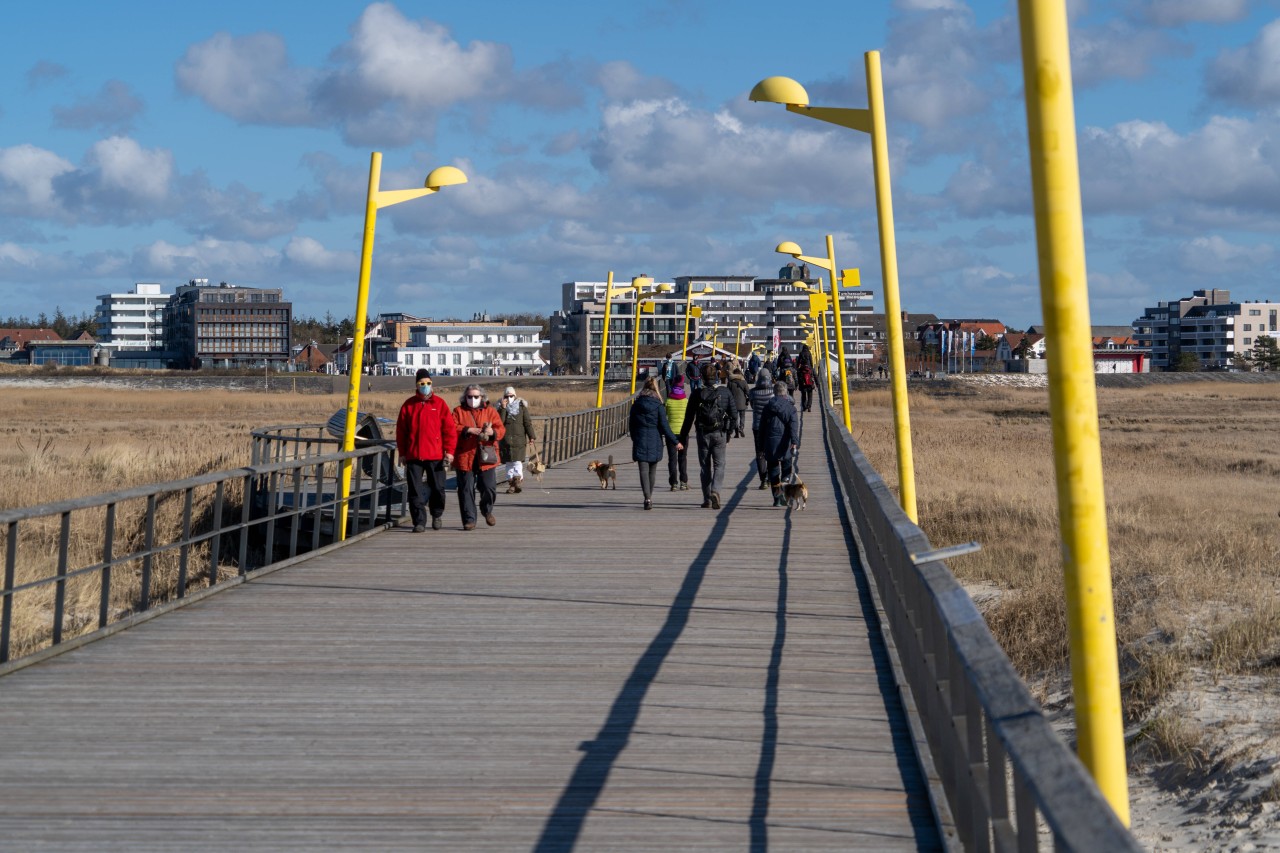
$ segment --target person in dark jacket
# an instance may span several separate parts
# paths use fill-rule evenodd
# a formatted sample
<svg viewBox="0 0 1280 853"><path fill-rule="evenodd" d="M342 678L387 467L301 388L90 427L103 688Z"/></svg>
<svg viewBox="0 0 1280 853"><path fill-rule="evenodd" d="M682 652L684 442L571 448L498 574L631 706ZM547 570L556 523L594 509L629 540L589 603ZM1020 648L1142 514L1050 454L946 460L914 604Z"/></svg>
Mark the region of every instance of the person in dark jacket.
<svg viewBox="0 0 1280 853"><path fill-rule="evenodd" d="M727 384L733 397L738 414L734 437L744 437L745 420L748 404L749 387L740 368L735 367L730 374Z"/></svg>
<svg viewBox="0 0 1280 853"><path fill-rule="evenodd" d="M702 508L720 509L721 500L719 494L724 478L726 449L732 428L737 424L737 411L731 391L718 381L717 366L712 362L705 362L702 367L701 375L702 383L690 397L686 418L680 433L680 442L685 443L691 427L697 426L697 441L703 497ZM714 397L725 416L721 423L707 423L703 421L704 401Z"/></svg>
<svg viewBox="0 0 1280 853"><path fill-rule="evenodd" d="M637 464L644 500L644 510L650 510L652 506L652 493L657 474L657 465L662 460L664 441L673 444L677 451L682 450L684 446L670 428L665 407L660 397L656 380L651 378L646 380L629 413L629 430L632 441L632 458Z"/></svg>
<svg viewBox="0 0 1280 853"><path fill-rule="evenodd" d="M760 425L762 414L766 405L774 396L772 377L768 370L762 367L757 371L755 384L749 394L749 401L752 411L752 421L753 439L756 456L757 472L759 476L759 489L764 490L768 484L768 462L762 450Z"/></svg>
<svg viewBox="0 0 1280 853"><path fill-rule="evenodd" d="M786 392L786 384L779 382L774 384L774 397L765 406L761 415L760 434L761 447L769 466L769 477L774 499L774 506L786 506L783 490L784 483L790 480L792 472L792 456L797 450L800 443L801 431L799 415L793 400Z"/></svg>
<svg viewBox="0 0 1280 853"><path fill-rule="evenodd" d="M446 467L452 464L458 438L458 430L447 402L433 394L433 384L429 371L420 368L416 374L416 393L402 404L396 424L397 451L405 464L410 512L414 532L425 532L429 508L432 529L441 529L445 504Z"/></svg>
<svg viewBox="0 0 1280 853"><path fill-rule="evenodd" d="M499 411L505 430L505 434L499 445L500 456L506 465L507 485L507 494L522 492L523 467L529 448L536 439L527 401L517 396L514 386L508 386L504 391Z"/></svg>

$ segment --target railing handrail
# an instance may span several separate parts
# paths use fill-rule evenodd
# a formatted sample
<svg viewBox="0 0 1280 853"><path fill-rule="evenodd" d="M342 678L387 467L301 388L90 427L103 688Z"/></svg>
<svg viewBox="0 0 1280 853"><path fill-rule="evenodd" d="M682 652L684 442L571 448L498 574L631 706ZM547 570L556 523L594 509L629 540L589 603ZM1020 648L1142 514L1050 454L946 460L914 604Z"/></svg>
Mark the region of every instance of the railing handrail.
<svg viewBox="0 0 1280 853"><path fill-rule="evenodd" d="M1022 850L1038 848L1038 817L1050 828L1057 850L1140 851L1141 846L1117 817L1077 757L1059 737L989 629L977 607L942 559L916 565L912 557L932 550L925 533L904 513L892 492L822 398L828 439L867 560L869 580L873 581L903 669L904 685L918 711L961 843L968 849ZM1010 809L1006 761L1012 766L1014 807Z"/></svg>
<svg viewBox="0 0 1280 853"><path fill-rule="evenodd" d="M47 515L54 515L132 500L209 485L215 485L219 482L249 476L267 475L302 466L339 462L346 458L357 459L386 452L382 447L358 448L349 454L338 452L304 459L252 465L199 475L179 480L133 487L112 492L62 500L34 506L0 511L0 525Z"/></svg>

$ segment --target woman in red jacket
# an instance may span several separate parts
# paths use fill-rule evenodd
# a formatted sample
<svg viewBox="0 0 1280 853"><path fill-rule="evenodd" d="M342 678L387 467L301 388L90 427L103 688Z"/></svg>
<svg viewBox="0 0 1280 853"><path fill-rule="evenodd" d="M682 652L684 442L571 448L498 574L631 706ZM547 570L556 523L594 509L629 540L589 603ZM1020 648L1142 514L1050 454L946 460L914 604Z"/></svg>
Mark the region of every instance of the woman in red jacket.
<svg viewBox="0 0 1280 853"><path fill-rule="evenodd" d="M453 466L456 472L457 492L464 530L475 530L477 518L475 490L480 491L479 510L489 527L497 524L492 509L496 501L496 469L500 462L498 444L505 435L505 429L498 411L490 405L479 385L467 385L459 404L453 411L453 418L458 428L458 441ZM492 457L486 461L484 447L492 450Z"/></svg>

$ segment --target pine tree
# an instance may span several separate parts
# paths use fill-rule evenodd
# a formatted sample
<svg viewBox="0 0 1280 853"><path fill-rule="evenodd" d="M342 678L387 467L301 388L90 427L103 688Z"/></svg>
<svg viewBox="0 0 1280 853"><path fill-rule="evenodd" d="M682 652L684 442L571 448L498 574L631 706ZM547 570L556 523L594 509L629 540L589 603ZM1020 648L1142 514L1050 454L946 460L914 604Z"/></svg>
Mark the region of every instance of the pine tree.
<svg viewBox="0 0 1280 853"><path fill-rule="evenodd" d="M1261 371L1280 371L1280 344L1275 337L1267 336L1260 336L1255 338L1252 356L1252 363Z"/></svg>

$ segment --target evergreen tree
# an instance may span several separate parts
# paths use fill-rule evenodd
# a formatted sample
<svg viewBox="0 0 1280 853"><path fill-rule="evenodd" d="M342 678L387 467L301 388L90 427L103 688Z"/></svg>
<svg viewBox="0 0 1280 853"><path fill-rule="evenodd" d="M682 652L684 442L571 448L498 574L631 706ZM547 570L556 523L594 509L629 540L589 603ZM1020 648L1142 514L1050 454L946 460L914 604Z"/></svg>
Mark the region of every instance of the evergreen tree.
<svg viewBox="0 0 1280 853"><path fill-rule="evenodd" d="M1196 372L1200 370L1200 361L1197 355L1193 353L1181 353L1177 357L1171 364L1170 371L1177 372Z"/></svg>
<svg viewBox="0 0 1280 853"><path fill-rule="evenodd" d="M58 305L55 309L55 314L50 328L60 337L65 339L71 337L72 328L71 324Z"/></svg>
<svg viewBox="0 0 1280 853"><path fill-rule="evenodd" d="M1267 336L1260 336L1254 339L1254 346L1252 354L1252 361L1259 371L1280 371L1280 344L1275 337Z"/></svg>
<svg viewBox="0 0 1280 853"><path fill-rule="evenodd" d="M989 351L993 351L997 349L998 343L995 338L987 334L983 333L977 339L975 346L976 350Z"/></svg>

